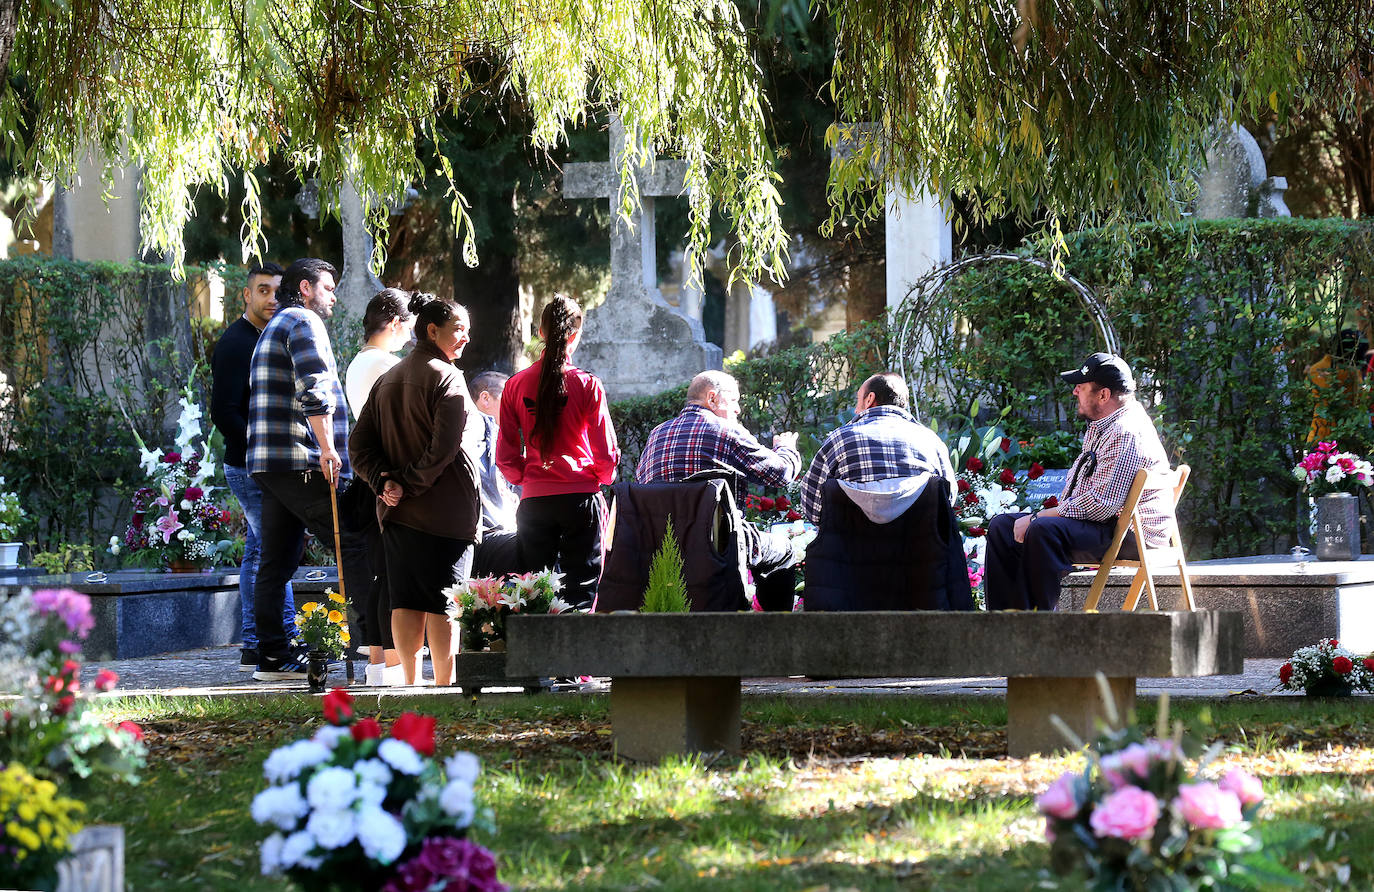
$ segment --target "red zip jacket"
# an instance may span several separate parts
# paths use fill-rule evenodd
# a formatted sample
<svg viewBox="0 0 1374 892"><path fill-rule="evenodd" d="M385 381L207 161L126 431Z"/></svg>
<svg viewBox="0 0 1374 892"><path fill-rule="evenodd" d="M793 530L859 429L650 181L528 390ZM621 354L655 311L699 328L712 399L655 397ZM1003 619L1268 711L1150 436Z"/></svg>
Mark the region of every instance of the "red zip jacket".
<svg viewBox="0 0 1374 892"><path fill-rule="evenodd" d="M619 451L603 386L594 375L571 366L564 370L568 402L560 416L554 447L546 457L530 440L540 373L544 359L509 378L502 394L496 464L510 483L522 487L522 497L527 497L596 492L601 485L612 483L619 458Z"/></svg>

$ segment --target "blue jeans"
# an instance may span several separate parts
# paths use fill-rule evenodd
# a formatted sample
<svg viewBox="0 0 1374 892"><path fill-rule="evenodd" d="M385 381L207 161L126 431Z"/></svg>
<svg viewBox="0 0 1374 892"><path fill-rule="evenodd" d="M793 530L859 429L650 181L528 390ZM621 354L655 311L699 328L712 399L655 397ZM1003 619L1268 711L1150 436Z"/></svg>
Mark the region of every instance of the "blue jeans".
<svg viewBox="0 0 1374 892"><path fill-rule="evenodd" d="M241 603L242 647L246 649L258 649L258 641L254 605L254 589L261 550L259 539L262 523L262 494L258 485L248 474L245 468L235 467L226 463L223 468L228 486L241 505L246 520L245 547L239 579L239 587ZM288 638L294 637L296 631L294 623L295 608L292 590L288 582L284 601L283 622Z"/></svg>

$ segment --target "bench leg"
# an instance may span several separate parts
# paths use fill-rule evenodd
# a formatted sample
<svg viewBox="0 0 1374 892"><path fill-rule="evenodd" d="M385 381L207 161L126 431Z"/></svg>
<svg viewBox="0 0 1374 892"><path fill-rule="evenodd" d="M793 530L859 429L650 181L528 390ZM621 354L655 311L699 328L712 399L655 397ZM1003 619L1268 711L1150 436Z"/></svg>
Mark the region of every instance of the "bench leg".
<svg viewBox="0 0 1374 892"><path fill-rule="evenodd" d="M725 751L733 755L740 754L740 678L612 678L610 698L613 739L618 756L638 761L656 761L667 755Z"/></svg>
<svg viewBox="0 0 1374 892"><path fill-rule="evenodd" d="M1096 678L1008 678L1007 695L1008 721L1007 731L1009 756L1023 758L1035 753L1049 753L1070 748L1070 743L1050 721L1050 716L1055 713L1085 742L1095 739L1098 731L1098 719L1104 720L1107 714ZM1134 706L1136 685L1135 678L1109 678L1108 683L1117 706L1122 714Z"/></svg>

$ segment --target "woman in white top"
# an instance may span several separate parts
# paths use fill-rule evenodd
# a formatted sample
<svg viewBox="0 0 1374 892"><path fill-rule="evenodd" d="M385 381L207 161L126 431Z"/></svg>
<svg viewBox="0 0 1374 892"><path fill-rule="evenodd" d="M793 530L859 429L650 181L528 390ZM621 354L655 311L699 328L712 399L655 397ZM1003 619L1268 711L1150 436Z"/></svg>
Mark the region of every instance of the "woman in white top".
<svg viewBox="0 0 1374 892"><path fill-rule="evenodd" d="M401 360L395 353L410 341L415 321L409 310L411 295L400 289L386 288L368 302L363 320L365 344L349 365L345 375L346 396L354 419L360 414L378 378ZM395 649L391 632L390 602L380 532L377 526L374 497L365 499L358 521L364 525L373 584L363 599L369 662L366 672L366 684L371 685L404 684L404 677L399 654ZM367 484L355 478L353 485L366 488Z"/></svg>
<svg viewBox="0 0 1374 892"><path fill-rule="evenodd" d="M399 289L386 287L369 301L364 314L364 345L349 365L345 375L345 391L353 418L358 417L377 379L400 360L395 353L411 341L415 320L408 307L411 294Z"/></svg>

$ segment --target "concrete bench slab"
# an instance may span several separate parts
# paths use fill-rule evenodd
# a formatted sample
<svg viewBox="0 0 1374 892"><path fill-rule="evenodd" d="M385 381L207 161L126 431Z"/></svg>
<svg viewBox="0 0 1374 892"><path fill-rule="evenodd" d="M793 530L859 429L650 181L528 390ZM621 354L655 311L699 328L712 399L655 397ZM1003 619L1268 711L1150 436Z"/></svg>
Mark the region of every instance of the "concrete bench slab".
<svg viewBox="0 0 1374 892"><path fill-rule="evenodd" d="M1287 555L1266 555L1191 562L1189 568L1196 607L1243 612L1245 619L1245 656L1253 658L1287 658L1298 648L1325 638L1336 638L1356 652L1374 651L1374 554L1357 561L1296 561ZM1078 572L1066 577L1059 609L1080 610L1091 585L1093 572ZM1120 608L1135 569L1114 569L1099 606L1103 610ZM1177 609L1181 590L1176 572L1155 574L1161 609Z"/></svg>
<svg viewBox="0 0 1374 892"><path fill-rule="evenodd" d="M1014 756L1062 748L1064 741L1048 720L1056 712L1081 735L1091 734L1103 708L1093 676L1100 671L1108 677L1117 701L1132 701L1137 677L1179 677L1231 674L1243 671L1243 621L1240 613L1205 610L1188 613L945 613L933 612L650 614L512 616L507 625L509 676L610 676L613 733L621 756L653 760L667 754L722 750L739 753L739 678L799 675L846 677L947 677L999 675L1008 677L1009 747Z"/></svg>

